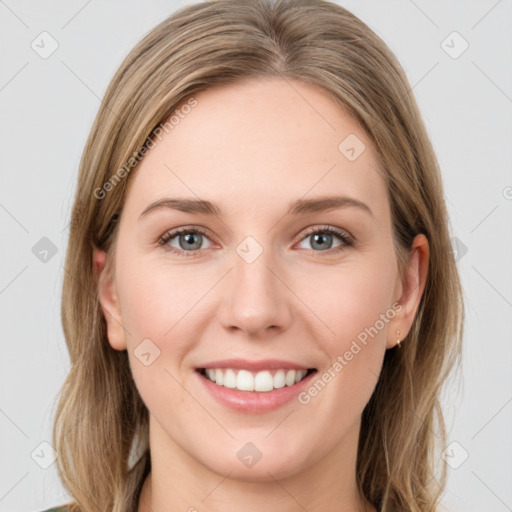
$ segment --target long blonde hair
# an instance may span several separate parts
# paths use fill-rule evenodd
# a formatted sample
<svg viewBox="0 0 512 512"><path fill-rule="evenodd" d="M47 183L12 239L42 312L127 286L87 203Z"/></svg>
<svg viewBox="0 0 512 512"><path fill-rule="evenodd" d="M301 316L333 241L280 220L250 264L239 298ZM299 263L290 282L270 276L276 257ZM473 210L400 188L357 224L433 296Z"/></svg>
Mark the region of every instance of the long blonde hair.
<svg viewBox="0 0 512 512"><path fill-rule="evenodd" d="M430 256L427 282L415 321L400 349L387 350L377 387L363 413L356 474L361 495L382 511L436 511L446 482L446 466L439 456L447 437L440 404L440 390L453 368L460 364L464 311L461 286L449 236L448 219L438 164L405 73L383 41L357 17L336 4L321 0L215 0L184 7L151 30L126 57L109 85L91 131L80 164L78 183L71 219L62 295L62 322L72 367L62 387L53 432L59 475L72 498L72 511L135 512L141 485L151 468L148 441L148 412L133 381L126 351L116 351L109 346L92 265L92 245L107 252L107 265L111 265L117 223L126 192L143 147L154 137L154 130L168 119L177 107L204 89L255 77L279 77L311 83L323 89L359 122L377 149L388 186L397 259L403 274L413 236L423 232L429 240Z"/></svg>

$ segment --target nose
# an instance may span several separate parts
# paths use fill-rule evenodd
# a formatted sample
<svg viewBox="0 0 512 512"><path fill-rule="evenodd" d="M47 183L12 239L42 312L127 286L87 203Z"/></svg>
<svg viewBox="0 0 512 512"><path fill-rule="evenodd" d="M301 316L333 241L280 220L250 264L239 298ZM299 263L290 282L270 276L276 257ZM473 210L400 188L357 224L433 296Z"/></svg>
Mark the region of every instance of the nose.
<svg viewBox="0 0 512 512"><path fill-rule="evenodd" d="M220 319L223 326L227 329L233 331L240 331L251 337L257 337L268 336L272 332L280 332L288 328L291 322L290 294L280 278L274 264L264 251L256 261L249 263L235 253L234 258L234 267L227 277L228 281L220 313Z"/></svg>

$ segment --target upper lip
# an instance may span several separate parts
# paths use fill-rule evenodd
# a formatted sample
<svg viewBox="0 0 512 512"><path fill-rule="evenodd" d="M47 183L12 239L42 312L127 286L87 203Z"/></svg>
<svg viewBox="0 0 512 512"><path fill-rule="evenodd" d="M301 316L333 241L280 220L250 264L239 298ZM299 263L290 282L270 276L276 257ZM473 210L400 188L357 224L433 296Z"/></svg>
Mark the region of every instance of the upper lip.
<svg viewBox="0 0 512 512"><path fill-rule="evenodd" d="M220 368L243 369L256 372L269 369L286 369L307 370L313 368L313 367L300 364L295 362L284 360L275 359L253 360L252 361L236 358L226 359L208 362L197 367L197 369L207 368L205 369Z"/></svg>

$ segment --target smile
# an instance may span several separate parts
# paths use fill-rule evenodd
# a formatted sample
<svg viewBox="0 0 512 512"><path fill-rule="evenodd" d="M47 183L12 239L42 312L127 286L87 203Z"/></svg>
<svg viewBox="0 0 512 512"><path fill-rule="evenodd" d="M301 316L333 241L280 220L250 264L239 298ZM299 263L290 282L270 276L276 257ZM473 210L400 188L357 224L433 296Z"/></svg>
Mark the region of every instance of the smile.
<svg viewBox="0 0 512 512"><path fill-rule="evenodd" d="M219 386L244 391L267 392L296 384L303 380L306 376L316 371L315 369L275 369L262 370L255 372L244 369L224 368L201 368L197 371L207 379Z"/></svg>

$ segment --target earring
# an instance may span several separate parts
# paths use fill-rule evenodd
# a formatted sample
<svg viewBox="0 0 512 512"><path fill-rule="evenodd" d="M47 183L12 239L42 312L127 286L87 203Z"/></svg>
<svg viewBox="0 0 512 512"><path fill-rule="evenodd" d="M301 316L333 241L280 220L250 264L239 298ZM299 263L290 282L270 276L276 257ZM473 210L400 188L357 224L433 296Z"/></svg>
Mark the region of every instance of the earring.
<svg viewBox="0 0 512 512"><path fill-rule="evenodd" d="M397 339L398 337L397 344L398 348L401 348L400 342L401 344L400 336L400 332L401 331L397 330Z"/></svg>

